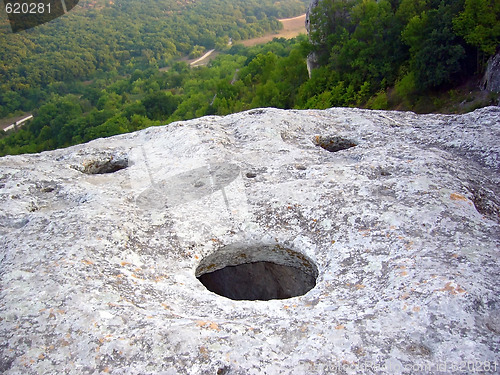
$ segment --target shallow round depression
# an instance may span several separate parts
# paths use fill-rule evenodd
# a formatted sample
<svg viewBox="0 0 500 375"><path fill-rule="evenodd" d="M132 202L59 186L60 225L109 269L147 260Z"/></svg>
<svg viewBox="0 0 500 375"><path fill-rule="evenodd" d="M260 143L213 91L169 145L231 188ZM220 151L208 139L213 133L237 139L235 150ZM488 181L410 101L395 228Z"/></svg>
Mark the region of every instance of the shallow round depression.
<svg viewBox="0 0 500 375"><path fill-rule="evenodd" d="M277 245L250 245L233 244L224 247L203 259L197 268L195 274L198 279L208 290L222 296L235 300L261 300L284 299L304 295L315 286L318 273L318 269L311 259L296 251Z"/></svg>

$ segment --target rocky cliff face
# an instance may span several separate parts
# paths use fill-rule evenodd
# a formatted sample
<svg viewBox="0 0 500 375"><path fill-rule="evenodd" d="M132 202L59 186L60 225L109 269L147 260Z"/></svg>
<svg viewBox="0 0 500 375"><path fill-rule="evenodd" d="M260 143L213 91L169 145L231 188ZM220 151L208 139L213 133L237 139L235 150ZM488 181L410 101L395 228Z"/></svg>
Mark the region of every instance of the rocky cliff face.
<svg viewBox="0 0 500 375"><path fill-rule="evenodd" d="M308 35L311 31L311 28L310 17L315 8L318 6L319 2L319 0L311 0L311 1L306 11L306 16L305 25Z"/></svg>
<svg viewBox="0 0 500 375"><path fill-rule="evenodd" d="M306 11L306 16L305 25L308 35L310 35L312 30L311 19L311 15L314 10L318 5L319 4L319 0L311 0L311 1ZM311 70L318 67L318 57L315 52L311 52L313 53L310 53L306 60L309 77L311 77Z"/></svg>
<svg viewBox="0 0 500 375"><path fill-rule="evenodd" d="M201 374L450 373L469 364L477 372L499 371L500 333L500 215L500 108L492 107L459 116L430 115L351 109L292 111L261 109L223 117L207 117L92 142L63 150L0 159L0 372L8 374ZM230 298L209 291L201 281L220 270L224 274L213 279ZM238 274L229 271L243 265Z"/></svg>
<svg viewBox="0 0 500 375"><path fill-rule="evenodd" d="M481 82L481 89L486 90L493 92L500 92L500 52L490 58L487 65L486 71Z"/></svg>

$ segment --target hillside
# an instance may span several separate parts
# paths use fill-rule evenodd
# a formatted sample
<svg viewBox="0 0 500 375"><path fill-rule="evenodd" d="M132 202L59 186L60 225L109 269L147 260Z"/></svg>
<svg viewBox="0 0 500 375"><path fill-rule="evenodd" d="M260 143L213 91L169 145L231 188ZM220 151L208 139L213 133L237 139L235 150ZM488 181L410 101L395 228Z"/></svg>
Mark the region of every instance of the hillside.
<svg viewBox="0 0 500 375"><path fill-rule="evenodd" d="M52 94L62 94L76 90L77 83L114 74L129 74L136 70L154 66L161 67L169 65L184 55L201 56L205 51L212 48L225 49L230 37L233 41L255 37L280 28L281 24L275 19L303 14L307 3L303 0L287 0L277 5L272 0L258 1L202 0L187 2L172 0L147 0L139 2L132 0L119 0L114 2L82 0L76 8L67 14L47 24L16 34L11 33L4 13L0 33L0 119L18 110L28 111L36 107Z"/></svg>

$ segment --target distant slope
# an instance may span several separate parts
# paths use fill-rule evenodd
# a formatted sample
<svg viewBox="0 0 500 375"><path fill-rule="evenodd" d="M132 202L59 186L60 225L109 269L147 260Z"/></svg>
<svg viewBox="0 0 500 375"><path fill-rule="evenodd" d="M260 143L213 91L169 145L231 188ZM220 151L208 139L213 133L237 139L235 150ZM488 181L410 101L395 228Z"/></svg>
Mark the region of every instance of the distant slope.
<svg viewBox="0 0 500 375"><path fill-rule="evenodd" d="M208 50L226 45L229 37L235 41L263 35L281 29L281 24L275 19L302 14L309 0L284 0L278 4L271 0L200 0L194 1L160 0L81 0L78 6L69 13L44 25L12 35L4 13L0 15L3 21L0 27L0 119L19 111L27 111L38 107L50 93L61 93L58 82L76 82L88 80L114 71L120 74L132 73L137 68L143 69L151 66L164 67L179 57L189 54L194 50Z"/></svg>

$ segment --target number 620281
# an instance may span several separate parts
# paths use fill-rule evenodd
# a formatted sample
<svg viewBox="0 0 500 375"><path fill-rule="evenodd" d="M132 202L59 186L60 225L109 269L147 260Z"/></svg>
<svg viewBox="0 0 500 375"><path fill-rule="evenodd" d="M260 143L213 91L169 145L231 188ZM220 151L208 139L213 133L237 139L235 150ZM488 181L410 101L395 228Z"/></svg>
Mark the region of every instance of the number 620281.
<svg viewBox="0 0 500 375"><path fill-rule="evenodd" d="M5 7L6 14L36 14L51 13L51 4L49 3L46 4L42 3L7 3Z"/></svg>

